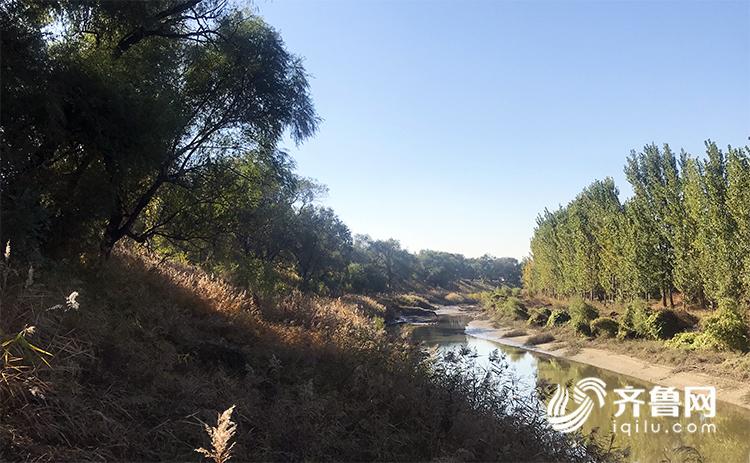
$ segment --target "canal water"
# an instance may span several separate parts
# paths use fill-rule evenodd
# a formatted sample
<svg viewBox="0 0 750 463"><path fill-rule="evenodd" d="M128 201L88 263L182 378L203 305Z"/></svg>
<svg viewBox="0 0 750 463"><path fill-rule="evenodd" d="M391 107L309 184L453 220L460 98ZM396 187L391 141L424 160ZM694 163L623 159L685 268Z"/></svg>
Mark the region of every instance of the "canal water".
<svg viewBox="0 0 750 463"><path fill-rule="evenodd" d="M614 445L621 449L629 449L629 462L693 462L750 463L750 412L740 407L717 401L715 418L706 418L699 414L687 419L681 406L679 417L651 417L649 391L656 385L588 365L570 361L475 337L466 328L471 320L470 316L453 313L438 316L437 323L414 326L412 334L414 339L442 352L470 349L478 367L489 368L492 359L501 356L507 366L506 374L514 376L514 384L520 394L527 394L540 402L540 406L546 405L538 393L540 384L548 384L548 390L554 391L557 384L567 386L570 393L569 412L578 406L573 400L572 385L582 378L595 377L606 382L606 395L603 407L594 406L582 429L583 433L597 432L598 436L607 441L614 435ZM628 405L621 416L615 417L619 407L613 402L621 397L613 391L629 386L646 390L639 398L645 402L641 407L639 418L634 416L632 405ZM680 393L681 400L685 397Z"/></svg>

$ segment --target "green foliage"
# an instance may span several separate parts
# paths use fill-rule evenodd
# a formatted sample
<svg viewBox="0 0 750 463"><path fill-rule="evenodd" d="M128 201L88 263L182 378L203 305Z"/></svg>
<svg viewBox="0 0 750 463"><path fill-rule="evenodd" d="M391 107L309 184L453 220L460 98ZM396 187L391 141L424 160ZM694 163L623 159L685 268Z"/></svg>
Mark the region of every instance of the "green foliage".
<svg viewBox="0 0 750 463"><path fill-rule="evenodd" d="M590 322L599 316L598 310L586 302L581 298L573 298L570 303L568 310L571 318L570 325L576 333L586 336L591 336Z"/></svg>
<svg viewBox="0 0 750 463"><path fill-rule="evenodd" d="M650 333L648 320L652 314L646 302L642 300L636 300L627 304L624 312L619 321L619 327L618 338L648 337Z"/></svg>
<svg viewBox="0 0 750 463"><path fill-rule="evenodd" d="M669 347L686 349L691 350L703 348L703 340L702 333L696 332L682 332L684 333L679 333L671 339L666 341L665 345Z"/></svg>
<svg viewBox="0 0 750 463"><path fill-rule="evenodd" d="M524 320L528 318L528 314L521 300L518 298L510 296L496 308L495 314L500 318L515 320Z"/></svg>
<svg viewBox="0 0 750 463"><path fill-rule="evenodd" d="M691 349L702 349L733 350L747 352L750 348L750 339L748 335L748 327L735 302L725 300L717 312L703 320L701 332L693 332L681 333L665 343L668 347Z"/></svg>
<svg viewBox="0 0 750 463"><path fill-rule="evenodd" d="M615 337L617 334L619 326L618 322L611 318L607 317L598 317L590 322L591 335L596 336Z"/></svg>
<svg viewBox="0 0 750 463"><path fill-rule="evenodd" d="M177 13L160 2L149 2L148 7L131 9L127 21L116 4L109 8L100 3L46 2L29 9L21 2L13 2L2 9L3 37L3 111L15 115L16 124L3 124L2 139L4 154L1 176L8 195L2 204L4 216L28 219L11 221L3 230L3 239L23 243L25 233L37 234L47 251L63 252L98 245L105 256L120 239L128 237L142 242L157 237L181 241L213 238L204 234L206 222L218 233L227 222L210 218L226 212L233 181L225 189L220 181L238 173L229 169L232 160L250 156L249 152L275 153L275 145L287 131L298 142L314 134L318 120L310 98L307 77L299 59L286 50L278 33L256 16L245 14L224 3L209 13L196 10L197 19ZM142 25L152 21L152 15L161 15L164 30L157 31L158 41L144 32ZM34 197L41 198L31 212L20 209ZM48 28L60 29L61 34L45 34ZM29 73L19 63L29 66Z"/></svg>
<svg viewBox="0 0 750 463"><path fill-rule="evenodd" d="M692 328L695 323L695 317L683 312L679 312L669 309L663 309L654 311L650 309L645 301L637 300L628 304L625 311L620 319L618 337L623 338L670 339L678 333Z"/></svg>
<svg viewBox="0 0 750 463"><path fill-rule="evenodd" d="M547 307L538 307L531 310L527 322L528 325L545 326L550 318L552 311Z"/></svg>
<svg viewBox="0 0 750 463"><path fill-rule="evenodd" d="M721 350L729 349L734 350L747 351L750 346L748 335L748 328L746 322L742 316L736 303L731 301L724 300L716 313L704 319L702 325L702 329L699 344Z"/></svg>
<svg viewBox="0 0 750 463"><path fill-rule="evenodd" d="M350 273L349 287L357 292L372 293L408 289L425 284L453 289L461 280L481 279L487 281L503 281L516 279L515 274L519 272L518 262L511 258L496 258L486 255L476 259L466 258L462 255L425 250L416 255L401 247L399 241L393 239L385 240L375 240L365 235L356 235L354 239L351 261ZM460 301L456 298L453 303L470 302L466 300Z"/></svg>
<svg viewBox="0 0 750 463"><path fill-rule="evenodd" d="M722 298L747 299L750 293L750 192L750 147L730 148L724 153L714 142L707 141L705 158L698 158L683 152L678 156L667 146L648 145L628 157L624 171L635 195L621 205L612 179L593 182L568 204L553 212L546 210L539 216L531 243L531 257L523 262L523 283L528 290L558 297L584 294L591 298L615 300L661 297L663 306L671 305L673 291L679 291L687 303L715 307Z"/></svg>
<svg viewBox="0 0 750 463"><path fill-rule="evenodd" d="M496 299L504 299L515 295L513 293L513 288L509 287L510 286L503 285L495 290L492 296Z"/></svg>
<svg viewBox="0 0 750 463"><path fill-rule="evenodd" d="M560 326L566 323L572 319L569 314L564 308L557 308L552 310L550 315L548 318L546 326L550 327L555 326Z"/></svg>
<svg viewBox="0 0 750 463"><path fill-rule="evenodd" d="M579 320L584 321L587 323L599 316L598 310L580 298L573 298L570 303L568 308L570 316L574 320Z"/></svg>

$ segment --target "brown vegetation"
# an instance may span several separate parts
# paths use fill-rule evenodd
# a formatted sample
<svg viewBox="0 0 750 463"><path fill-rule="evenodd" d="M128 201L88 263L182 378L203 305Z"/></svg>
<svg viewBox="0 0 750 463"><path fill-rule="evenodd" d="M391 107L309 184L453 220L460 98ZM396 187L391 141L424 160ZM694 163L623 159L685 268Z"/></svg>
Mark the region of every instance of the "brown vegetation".
<svg viewBox="0 0 750 463"><path fill-rule="evenodd" d="M552 334L548 333L540 333L529 336L523 344L531 346L535 345L544 344L551 342L555 340L555 338Z"/></svg>
<svg viewBox="0 0 750 463"><path fill-rule="evenodd" d="M389 338L378 315L383 307L370 298L320 299L293 293L277 301L260 302L214 277L190 267L162 263L145 256L120 249L104 267L92 268L78 264L58 264L38 271L34 284L24 289L25 275L10 280L2 295L2 332L19 334L51 355L12 345L12 355L3 359L0 387L0 456L4 461L161 460L191 460L206 441L203 423L215 419L215 412L234 404L235 443L231 450L236 460L539 460L574 461L606 458L588 441L572 447L568 438L551 433L534 407L508 416L506 399L480 387L484 380L458 371L430 367L421 350ZM80 292L73 307L64 300L74 291Z"/></svg>

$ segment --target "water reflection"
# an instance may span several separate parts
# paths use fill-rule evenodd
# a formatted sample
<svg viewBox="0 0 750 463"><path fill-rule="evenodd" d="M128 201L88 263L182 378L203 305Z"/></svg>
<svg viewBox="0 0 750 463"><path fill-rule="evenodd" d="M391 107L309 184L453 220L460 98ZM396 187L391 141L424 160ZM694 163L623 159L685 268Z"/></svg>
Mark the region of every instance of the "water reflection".
<svg viewBox="0 0 750 463"><path fill-rule="evenodd" d="M430 346L436 346L441 350L451 350L467 346L477 353L477 365L489 366L489 358L493 351L498 350L504 353L520 393L536 394L537 383L562 384L570 385L582 378L593 376L601 379L607 383L607 400L601 409L595 408L584 427L585 432L596 430L601 435L607 436L614 435L616 446L630 449L630 461L637 462L672 461L696 461L689 448L697 449L704 461L739 462L750 462L750 412L730 404L719 402L715 418L709 420L716 425L716 432L690 433L686 431L688 423L696 423L700 428L701 422L699 418L685 419L681 409L680 418L664 417L651 418L648 404L648 392L653 384L591 366L530 352L522 349L468 336L463 331L469 321L468 317L442 315L437 324L414 327L413 338ZM622 417L614 418L617 407L613 390L627 385L648 390L642 397L647 403L641 407L641 418L633 418L630 407ZM621 426L630 422L631 431L629 436L622 427L614 431L613 426ZM680 423L682 432L676 432L675 423ZM660 432L644 432L658 429ZM640 432L635 431L636 422Z"/></svg>

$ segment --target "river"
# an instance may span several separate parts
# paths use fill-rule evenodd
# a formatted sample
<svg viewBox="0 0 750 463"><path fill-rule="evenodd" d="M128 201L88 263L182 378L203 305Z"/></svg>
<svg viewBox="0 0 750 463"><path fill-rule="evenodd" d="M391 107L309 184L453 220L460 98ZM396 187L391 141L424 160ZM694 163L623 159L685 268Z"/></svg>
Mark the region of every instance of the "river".
<svg viewBox="0 0 750 463"><path fill-rule="evenodd" d="M629 449L629 462L695 462L700 461L729 463L733 462L750 463L750 412L740 407L717 401L715 418L686 417L681 406L679 417L652 417L649 405L649 391L654 385L640 380L588 365L566 360L472 336L472 328L466 329L472 317L453 311L439 314L437 323L413 326L412 338L424 343L426 347L435 347L440 351L454 350L465 346L475 351L477 366L488 366L493 351L503 354L508 365L508 373L514 375L519 392L536 396L537 384L545 382L570 386L581 378L596 377L606 382L606 399L602 408L595 407L583 426L583 433L589 433L597 427L599 435L608 439L613 435L616 447ZM628 406L624 414L615 418L618 407L614 402L619 397L613 390L627 386L646 389L639 419L633 416L632 405ZM576 406L572 399L572 387L568 411ZM701 459L696 459L696 450ZM707 425L714 424L716 430Z"/></svg>

